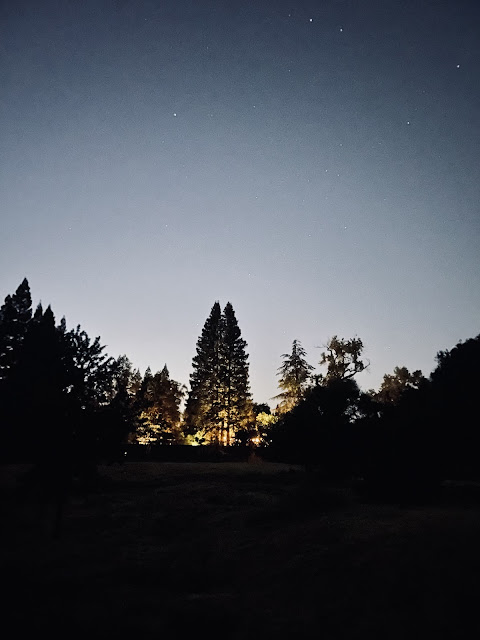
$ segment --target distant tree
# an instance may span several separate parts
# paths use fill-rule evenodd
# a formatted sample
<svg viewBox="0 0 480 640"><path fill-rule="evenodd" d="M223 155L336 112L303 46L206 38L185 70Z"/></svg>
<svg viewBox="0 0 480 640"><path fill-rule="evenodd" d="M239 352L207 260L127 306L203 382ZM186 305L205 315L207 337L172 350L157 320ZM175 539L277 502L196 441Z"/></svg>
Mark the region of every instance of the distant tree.
<svg viewBox="0 0 480 640"><path fill-rule="evenodd" d="M193 372L190 378L190 390L185 407L185 424L187 433L196 434L215 444L226 445L232 444L235 432L253 421L249 384L248 357L246 353L246 343L242 338L232 305L228 302L222 314L219 303L215 302L203 328L202 333L197 342L197 352L193 360Z"/></svg>
<svg viewBox="0 0 480 640"><path fill-rule="evenodd" d="M280 377L278 385L282 392L273 398L280 401L277 407L277 412L281 414L292 410L300 401L303 398L309 382L313 368L305 359L306 353L298 340L294 340L292 346L292 350L290 354L282 354L283 362L277 371Z"/></svg>
<svg viewBox="0 0 480 640"><path fill-rule="evenodd" d="M376 400L384 404L390 404L397 405L407 390L418 389L425 380L420 369L410 373L406 367L395 367L393 374L385 374L378 393L374 395Z"/></svg>
<svg viewBox="0 0 480 640"><path fill-rule="evenodd" d="M180 425L181 419L180 405L185 392L184 387L179 383L171 379L166 364L161 371L152 376L150 369L147 369L141 388L141 398L140 402L141 410L140 418L141 424L137 430L136 436L138 441L143 444L149 444L158 443L169 444L181 442L182 436Z"/></svg>
<svg viewBox="0 0 480 640"><path fill-rule="evenodd" d="M4 303L0 309L0 382L8 377L9 372L19 355L21 346L24 339L30 322L32 317L32 303L29 285L26 277L19 286L14 294L6 297Z"/></svg>
<svg viewBox="0 0 480 640"><path fill-rule="evenodd" d="M329 382L333 380L346 380L361 372L369 366L369 363L365 364L361 357L363 350L363 343L360 338L345 339L339 338L335 335L329 340L325 346L325 350L321 355L320 366L327 365L327 371L325 377L321 376L318 381Z"/></svg>
<svg viewBox="0 0 480 640"><path fill-rule="evenodd" d="M271 437L272 429L279 419L277 415L273 415L270 410L266 411L262 411L255 414L255 427L256 431L254 444L258 446L268 446L271 442Z"/></svg>
<svg viewBox="0 0 480 640"><path fill-rule="evenodd" d="M128 358L124 355L115 359L113 371L113 383L109 402L99 410L99 420L102 426L100 432L101 444L100 448L103 456L110 460L116 460L123 459L124 447L144 425L141 416L141 407L137 396L141 383L141 377L138 370L133 370L132 365Z"/></svg>
<svg viewBox="0 0 480 640"><path fill-rule="evenodd" d="M247 445L251 447L266 446L270 443L269 437L271 429L278 419L278 415L272 415L270 407L267 403L258 403L252 402L252 408L253 420L249 421L247 425L237 431L235 435L235 444L245 446Z"/></svg>

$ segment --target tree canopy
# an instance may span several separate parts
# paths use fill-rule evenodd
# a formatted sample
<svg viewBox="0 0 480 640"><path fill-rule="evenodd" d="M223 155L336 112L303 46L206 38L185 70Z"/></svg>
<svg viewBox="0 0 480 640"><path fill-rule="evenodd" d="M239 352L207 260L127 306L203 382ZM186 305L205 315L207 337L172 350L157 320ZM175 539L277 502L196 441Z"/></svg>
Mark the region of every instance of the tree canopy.
<svg viewBox="0 0 480 640"><path fill-rule="evenodd" d="M322 366L327 365L327 370L325 377L326 382L334 380L345 380L353 377L368 367L369 363L365 363L361 358L364 347L361 339L357 337L349 339L338 338L335 334L326 344L319 363Z"/></svg>
<svg viewBox="0 0 480 640"><path fill-rule="evenodd" d="M429 378L402 365L385 375L378 391L361 392L353 377L367 368L362 339L333 337L326 344L319 365L326 368L325 374L316 375L299 340L293 340L291 352L282 354L282 363L278 369L279 403L273 415L268 405L251 402L247 347L230 301L222 310L218 301L213 305L197 341L188 394L182 384L172 379L167 364L154 374L148 367L143 377L124 354L115 359L107 354L99 336L93 339L78 325L69 330L63 317L57 326L53 310L39 303L32 314L32 299L28 282L25 278L13 294L7 295L0 310L0 435L4 457L40 458L55 470L55 460L65 459L72 466L82 460L92 462L117 455L126 443L171 445L190 441L226 446L237 444L266 447L289 459L346 470L361 472L365 478L380 478L386 487L397 477L409 477L412 486L428 477L480 477L477 453L480 443L480 434L477 428L477 392L479 385L480 336L459 343L450 350L437 352L437 366Z"/></svg>

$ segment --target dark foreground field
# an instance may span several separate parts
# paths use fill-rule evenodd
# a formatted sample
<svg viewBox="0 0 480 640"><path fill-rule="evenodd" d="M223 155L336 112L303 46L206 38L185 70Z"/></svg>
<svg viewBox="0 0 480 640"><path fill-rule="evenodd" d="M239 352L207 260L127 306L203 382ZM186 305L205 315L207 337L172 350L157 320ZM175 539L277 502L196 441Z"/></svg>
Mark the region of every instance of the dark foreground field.
<svg viewBox="0 0 480 640"><path fill-rule="evenodd" d="M2 623L16 626L7 636L44 633L57 637L72 638L88 634L94 637L171 638L336 638L479 637L480 517L476 496L450 487L432 506L394 506L364 501L348 489L322 488L299 469L259 462L206 464L128 463L122 466L101 467L97 485L88 492L78 492L70 498L59 540L51 537L52 509L20 491L15 481L22 469L14 466L2 469L2 587Z"/></svg>

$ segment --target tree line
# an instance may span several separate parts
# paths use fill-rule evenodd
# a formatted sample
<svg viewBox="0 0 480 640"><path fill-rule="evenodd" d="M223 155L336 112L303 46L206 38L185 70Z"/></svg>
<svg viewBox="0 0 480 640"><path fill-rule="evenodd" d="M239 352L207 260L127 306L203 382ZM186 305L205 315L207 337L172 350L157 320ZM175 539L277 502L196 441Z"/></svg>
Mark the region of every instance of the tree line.
<svg viewBox="0 0 480 640"><path fill-rule="evenodd" d="M25 278L13 295L7 295L0 311L0 407L2 458L42 457L46 460L61 457L94 461L119 455L126 443L151 444L208 444L223 448L239 444L262 448L266 456L318 467L333 473L375 478L404 477L406 473L417 482L420 477L475 476L478 466L476 453L479 443L475 398L479 375L477 371L480 335L437 355L437 367L428 378L403 366L385 375L378 391L361 391L354 377L368 367L361 338L332 337L325 345L319 362L320 374L306 361L306 353L298 339L293 341L291 352L284 354L278 372L279 395L275 396L276 408L253 402L250 390L247 345L241 333L232 304L228 302L223 309L215 301L197 342L189 388L171 378L167 366L153 374L149 367L142 376L125 355L109 358L98 337L92 340L80 326L68 329L64 318L57 324L51 306L33 309L29 283Z"/></svg>
<svg viewBox="0 0 480 640"><path fill-rule="evenodd" d="M215 303L198 340L189 389L171 378L167 366L153 374L149 367L142 376L124 354L115 359L107 355L99 337L92 340L79 325L69 330L63 317L57 325L52 307L43 308L40 302L33 311L29 283L25 278L13 295L8 295L0 309L0 408L2 458L37 455L58 455L62 452L94 458L116 456L126 443L151 444L213 444L224 447L234 444L255 418L256 405L252 401L249 385L248 355L231 302L221 311L219 303Z"/></svg>
<svg viewBox="0 0 480 640"><path fill-rule="evenodd" d="M345 339L334 336L327 344L319 362L327 368L324 374L315 374L305 359L305 352L298 341L293 341L292 352L283 356L284 361L279 370L281 392L276 421L266 435L270 453L274 458L302 463L311 468L321 469L325 476L345 479L360 478L377 491L402 494L430 491L445 479L478 479L480 475L477 400L480 377L478 366L480 354L480 335L457 344L453 349L438 352L436 358L437 365L428 378L419 370L411 372L404 366L396 367L392 374L385 374L378 390L361 391L354 376L369 366L362 356L363 344L359 338Z"/></svg>

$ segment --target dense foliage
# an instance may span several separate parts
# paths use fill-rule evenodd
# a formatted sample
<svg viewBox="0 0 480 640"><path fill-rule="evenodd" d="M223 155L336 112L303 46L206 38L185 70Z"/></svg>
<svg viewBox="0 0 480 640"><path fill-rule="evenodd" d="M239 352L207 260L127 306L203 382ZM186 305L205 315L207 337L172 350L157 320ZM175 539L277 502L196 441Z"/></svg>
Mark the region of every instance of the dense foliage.
<svg viewBox="0 0 480 640"><path fill-rule="evenodd" d="M203 328L202 333L197 342L196 354L192 364L193 372L190 378L190 389L185 410L185 424L188 432L199 440L227 446L233 443L237 433L245 430L253 421L252 405L249 387L249 379L248 356L246 352L246 342L241 338L241 334L232 305L228 301L222 313L219 302L215 302Z"/></svg>
<svg viewBox="0 0 480 640"><path fill-rule="evenodd" d="M79 325L69 330L63 318L57 325L52 309L39 304L33 312L29 284L26 278L0 308L0 438L2 460L41 460L45 468L52 469L94 466L99 459L119 459L127 443L147 445L198 444L259 446L265 455L280 460L302 463L331 477L362 478L371 485L391 493L403 486L415 491L431 486L443 478L478 478L480 474L477 452L480 445L476 400L479 384L480 336L459 343L451 350L437 353L437 366L428 378L403 366L395 368L392 374L386 374L378 391L361 392L354 378L369 365L364 356L361 338L346 339L335 336L327 342L319 363L324 373L315 373L300 342L294 339L291 352L284 354L278 371L280 392L273 413L268 405L253 403L249 388L248 354L232 305L228 302L222 311L216 301L198 339L189 390L171 378L167 366L154 374L148 368L143 377L126 356L108 357L99 337L92 340Z"/></svg>

